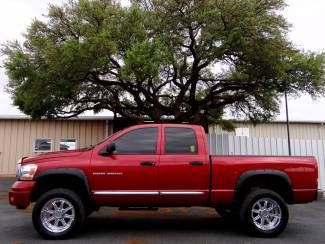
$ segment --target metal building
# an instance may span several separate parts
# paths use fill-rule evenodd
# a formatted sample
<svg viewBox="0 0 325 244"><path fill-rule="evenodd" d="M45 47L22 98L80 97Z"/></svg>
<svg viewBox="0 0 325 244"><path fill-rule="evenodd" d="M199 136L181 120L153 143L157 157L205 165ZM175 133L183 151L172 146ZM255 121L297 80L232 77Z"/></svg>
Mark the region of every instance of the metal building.
<svg viewBox="0 0 325 244"><path fill-rule="evenodd" d="M94 116L92 117L82 117L77 119L61 120L32 120L25 116L2 116L0 119L0 176L14 176L16 172L16 163L19 158L37 153L41 153L62 150L68 150L85 147L99 142L112 133L112 125L111 127L112 118Z"/></svg>
<svg viewBox="0 0 325 244"><path fill-rule="evenodd" d="M209 133L216 134L225 134L233 136L246 136L256 138L287 138L287 131L286 122L282 121L273 121L275 122L261 123L255 125L249 122L235 122L236 130L232 132L224 131L220 126L216 125L209 125ZM321 140L325 140L325 122L301 121L290 122L290 135L292 139L302 139Z"/></svg>

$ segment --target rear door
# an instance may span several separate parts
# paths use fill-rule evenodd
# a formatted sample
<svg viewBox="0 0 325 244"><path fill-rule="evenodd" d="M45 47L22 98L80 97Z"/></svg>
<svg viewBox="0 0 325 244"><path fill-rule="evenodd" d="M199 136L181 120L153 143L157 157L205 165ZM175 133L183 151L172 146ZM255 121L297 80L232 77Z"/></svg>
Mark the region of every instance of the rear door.
<svg viewBox="0 0 325 244"><path fill-rule="evenodd" d="M162 125L162 135L161 139L162 149L162 153L160 157L159 172L159 186L161 203L164 205L177 205L181 206L188 205L204 205L207 203L209 194L209 173L210 167L208 154L206 151L204 138L200 127L191 127L172 125Z"/></svg>

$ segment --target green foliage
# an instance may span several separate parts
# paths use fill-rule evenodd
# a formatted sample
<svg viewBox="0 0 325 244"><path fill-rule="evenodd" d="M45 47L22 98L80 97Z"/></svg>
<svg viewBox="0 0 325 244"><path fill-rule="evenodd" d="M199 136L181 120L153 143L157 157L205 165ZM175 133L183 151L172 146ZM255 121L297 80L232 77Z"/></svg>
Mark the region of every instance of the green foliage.
<svg viewBox="0 0 325 244"><path fill-rule="evenodd" d="M225 129L233 129L231 122L222 119L225 110L231 111L234 115L248 118L254 121L271 119L279 110L279 99L285 90L292 95L299 96L305 92L315 97L324 95L324 65L325 57L323 53L304 52L296 49L286 36L290 26L278 11L286 6L283 0L140 0L131 1L131 7L122 7L113 0L71 0L62 6L50 6L46 21L34 20L26 31L24 43L10 42L3 46L2 53L6 56L5 67L10 79L9 88L15 104L24 112L35 118L44 116L53 117L73 117L87 110L97 111L108 109L125 117L134 118L146 118L159 121L167 117L177 122L186 121L199 123L214 122L220 123Z"/></svg>

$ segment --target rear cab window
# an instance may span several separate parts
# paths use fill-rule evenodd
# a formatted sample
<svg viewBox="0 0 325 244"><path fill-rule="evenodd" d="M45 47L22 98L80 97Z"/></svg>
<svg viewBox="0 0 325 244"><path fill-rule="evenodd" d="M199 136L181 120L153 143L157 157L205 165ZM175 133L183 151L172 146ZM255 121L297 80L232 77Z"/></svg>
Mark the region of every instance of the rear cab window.
<svg viewBox="0 0 325 244"><path fill-rule="evenodd" d="M198 147L197 140L195 132L192 128L167 127L166 128L165 126L164 132L165 150L165 154L198 154Z"/></svg>

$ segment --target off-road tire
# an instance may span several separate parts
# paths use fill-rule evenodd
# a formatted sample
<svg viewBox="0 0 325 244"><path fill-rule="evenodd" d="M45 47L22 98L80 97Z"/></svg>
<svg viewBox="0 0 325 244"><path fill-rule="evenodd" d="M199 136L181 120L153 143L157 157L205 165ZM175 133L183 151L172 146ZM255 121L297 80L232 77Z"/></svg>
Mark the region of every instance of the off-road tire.
<svg viewBox="0 0 325 244"><path fill-rule="evenodd" d="M86 211L83 203L78 195L74 192L68 189L56 188L45 193L38 199L34 207L32 215L33 224L37 232L45 238L48 239L65 239L70 237L78 231L82 226L86 217ZM66 202L71 203L74 210L74 218L71 222L68 229L60 232L51 231L47 228L45 226L42 222L41 216L43 207L50 201L54 200L56 199L64 199L68 201Z"/></svg>
<svg viewBox="0 0 325 244"><path fill-rule="evenodd" d="M251 235L262 237L274 237L281 233L286 227L288 222L289 214L287 205L281 196L275 192L271 190L265 189L259 189L253 191L248 194L244 200L241 205L239 214L241 222L246 231ZM254 208L254 206L258 208L259 205L257 203L263 203L263 199L271 199L271 203L275 203L278 207L277 213L273 212L268 214L268 212L264 213L261 211L257 213L259 211ZM257 217L256 215L263 216L258 219L268 218L268 221L265 220L264 223L266 223L273 219L274 221L274 217L267 217L269 216L273 216L277 214L281 218L277 218L274 225L270 224L268 226L256 224L256 219L254 224L253 218L255 213L255 218ZM262 230L262 227L267 228ZM281 215L278 213L281 212Z"/></svg>

